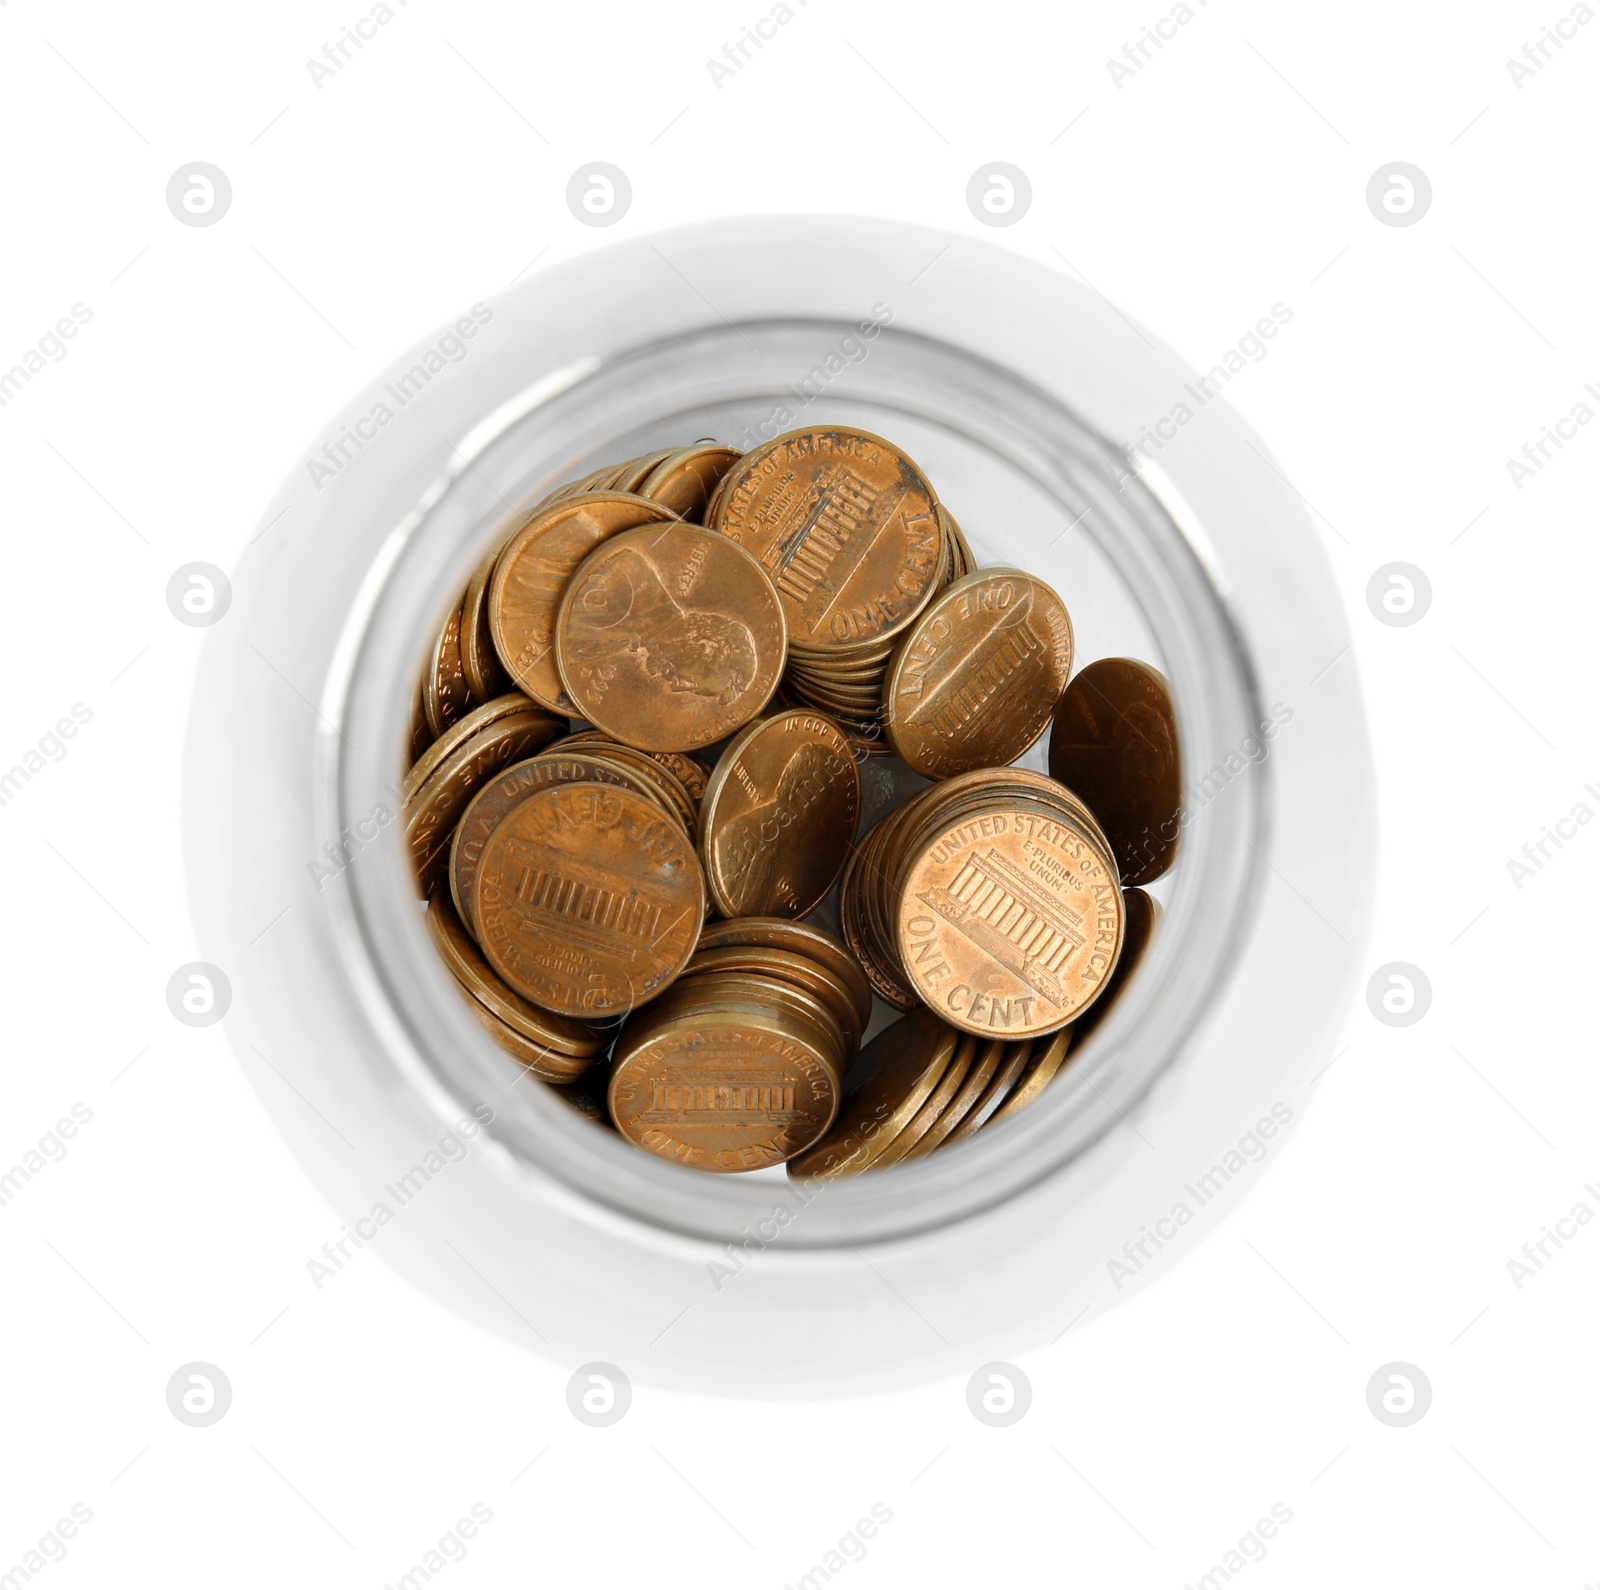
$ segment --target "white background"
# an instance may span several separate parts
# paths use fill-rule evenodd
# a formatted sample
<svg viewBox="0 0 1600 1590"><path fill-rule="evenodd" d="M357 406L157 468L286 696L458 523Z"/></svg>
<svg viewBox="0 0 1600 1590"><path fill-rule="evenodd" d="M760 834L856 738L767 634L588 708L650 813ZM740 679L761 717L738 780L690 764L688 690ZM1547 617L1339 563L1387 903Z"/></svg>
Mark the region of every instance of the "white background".
<svg viewBox="0 0 1600 1590"><path fill-rule="evenodd" d="M1182 1586L1203 1574L1277 1502L1294 1513L1247 1583L1579 1586L1598 1579L1595 1316L1600 1224L1585 1227L1519 1290L1506 1264L1579 1199L1600 1212L1592 910L1600 831L1587 827L1518 888L1506 865L1600 781L1593 689L1597 425L1517 489L1505 464L1598 384L1592 119L1600 24L1518 85L1506 68L1564 4L1278 6L1214 0L1120 87L1105 62L1170 9L1157 5L918 7L811 1L720 88L705 63L766 11L755 4L539 8L414 0L320 87L306 68L361 7L82 6L0 0L1 370L81 302L93 319L0 413L5 509L3 620L14 678L0 705L0 765L20 759L79 701L93 719L0 813L8 989L0 1170L81 1100L94 1118L0 1213L0 1574L77 1502L94 1513L45 1584L383 1585L402 1574L476 1502L494 1513L446 1586L592 1582L782 1586L803 1574L877 1502L893 1512L847 1585L998 1582ZM235 1070L221 1030L180 1027L163 1000L171 970L194 957L181 880L178 771L188 692L203 635L169 616L165 582L186 561L231 565L327 414L400 351L528 268L685 220L779 209L889 215L983 236L1085 279L1204 369L1281 301L1294 319L1229 391L1315 510L1348 608L1379 761L1384 840L1369 962L1411 961L1432 980L1433 1007L1415 1027L1387 1029L1357 1000L1305 1120L1222 1230L1127 1307L1024 1360L1034 1405L1008 1430L977 1423L960 1380L861 1402L763 1407L638 1391L627 1419L592 1431L566 1411L567 1371L460 1324L366 1255L318 1294L304 1265L336 1228ZM628 172L634 206L610 233L578 225L563 199L569 175L594 159ZM1029 174L1033 209L1011 229L981 229L965 206L968 177L995 159ZM191 1430L166 1410L167 1378L191 1359L223 1367L235 1400L220 1424ZM224 169L235 198L218 226L182 227L164 202L169 175L196 159ZM1427 571L1434 601L1422 623L1390 629L1367 610L1367 579L1395 559ZM1381 226L1364 200L1369 176L1396 159L1426 171L1434 201L1417 226ZM1394 1430L1367 1411L1368 1377L1394 1359L1420 1366L1434 1389L1426 1418Z"/></svg>

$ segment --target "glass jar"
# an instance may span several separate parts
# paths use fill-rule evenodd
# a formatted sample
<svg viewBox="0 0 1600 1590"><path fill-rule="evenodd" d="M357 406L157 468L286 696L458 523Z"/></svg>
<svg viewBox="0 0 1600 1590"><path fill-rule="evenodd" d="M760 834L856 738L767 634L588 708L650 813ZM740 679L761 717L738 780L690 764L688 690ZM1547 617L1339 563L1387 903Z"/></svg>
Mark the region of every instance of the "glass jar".
<svg viewBox="0 0 1600 1590"><path fill-rule="evenodd" d="M186 809L191 891L202 953L233 985L227 1029L241 1064L334 1212L329 1252L306 1256L310 1290L379 1255L452 1309L562 1362L612 1361L636 1379L729 1395L784 1396L871 1389L958 1372L1050 1342L1073 1317L1113 1305L1189 1250L1274 1158L1343 1017L1367 923L1375 859L1372 781L1363 714L1333 577L1301 501L1223 399L1091 290L992 245L880 221L772 218L717 222L614 246L521 281L406 356L333 419L286 481L235 572L232 609L211 634L192 713ZM986 564L1015 564L1054 584L1073 615L1079 666L1104 654L1148 659L1169 677L1180 727L1186 800L1179 863L1160 887L1165 914L1139 977L1055 1085L1018 1117L921 1161L807 1191L774 1176L712 1177L651 1158L567 1110L479 1031L426 938L399 838L398 789L413 688L426 643L513 506L601 463L707 437L747 448L784 429L838 421L889 436L918 461ZM889 762L867 762L869 808L901 794Z"/></svg>

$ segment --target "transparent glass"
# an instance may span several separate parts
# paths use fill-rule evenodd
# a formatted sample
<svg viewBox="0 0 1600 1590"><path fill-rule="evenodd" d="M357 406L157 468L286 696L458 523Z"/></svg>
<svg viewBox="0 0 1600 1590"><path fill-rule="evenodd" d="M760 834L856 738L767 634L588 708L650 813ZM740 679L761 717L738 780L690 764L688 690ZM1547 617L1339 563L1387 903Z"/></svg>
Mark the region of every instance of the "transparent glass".
<svg viewBox="0 0 1600 1590"><path fill-rule="evenodd" d="M723 325L641 347L489 415L456 451L452 473L390 538L349 618L339 649L344 658L321 709L338 730L322 740L333 833L394 801L412 694L426 641L513 507L606 462L710 437L744 447L796 425L835 421L887 435L916 459L966 532L981 564L1009 563L1040 575L1063 594L1074 622L1078 667L1105 654L1152 661L1171 682L1186 767L1208 769L1248 739L1262 718L1247 658L1198 550L1159 500L1121 467L1121 454L1046 392L966 350L888 326L867 340L853 322L800 319ZM1152 1086L1202 1020L1238 953L1254 905L1270 785L1270 760L1230 798L1187 809L1178 865L1160 887L1166 914L1140 974L1061 1078L1027 1112L924 1160L830 1185L785 1239L793 1251L908 1238L1001 1204L1084 1152ZM598 1220L620 1215L670 1233L735 1242L772 1204L765 1176L712 1177L655 1159L585 1122L538 1086L519 1086L522 1070L471 1023L424 933L403 853L391 828L383 865L350 870L350 909L338 919L337 949L365 1007L430 1094L445 1093L464 1113L486 1097L495 1100L494 1143ZM868 822L921 782L897 763L879 759L865 764ZM1024 763L1044 767L1044 741Z"/></svg>

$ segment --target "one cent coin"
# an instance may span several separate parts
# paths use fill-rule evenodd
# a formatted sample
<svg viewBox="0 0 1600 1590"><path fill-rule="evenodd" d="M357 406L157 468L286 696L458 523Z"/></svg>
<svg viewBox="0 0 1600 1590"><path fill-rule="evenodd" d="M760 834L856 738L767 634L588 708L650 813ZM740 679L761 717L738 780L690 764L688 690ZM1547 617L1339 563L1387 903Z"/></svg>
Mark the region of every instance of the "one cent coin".
<svg viewBox="0 0 1600 1590"><path fill-rule="evenodd" d="M1123 896L1125 927L1123 947L1111 977L1099 998L1073 1025L1076 1045L1081 1046L1104 1019L1110 1014L1127 983L1136 971L1148 949L1161 917L1161 909L1158 903L1142 889L1125 889Z"/></svg>
<svg viewBox="0 0 1600 1590"><path fill-rule="evenodd" d="M447 617L434 643L424 679L423 705L429 728L435 737L443 734L466 714L472 705L471 692L464 669L461 645L462 606L458 603Z"/></svg>
<svg viewBox="0 0 1600 1590"><path fill-rule="evenodd" d="M478 790L457 822L450 846L449 876L451 897L464 925L475 931L472 907L478 864L485 843L506 814L535 790L562 783L600 783L629 789L653 797L653 792L636 780L629 772L591 756L547 751L511 767Z"/></svg>
<svg viewBox="0 0 1600 1590"><path fill-rule="evenodd" d="M705 907L704 880L690 841L673 819L642 793L598 784L559 784L529 795L501 819L480 854L472 912L483 952L499 976L526 999L549 1010L590 1018L622 1014L654 996L675 978L694 950Z"/></svg>
<svg viewBox="0 0 1600 1590"><path fill-rule="evenodd" d="M788 432L746 454L724 480L715 502L715 528L754 553L783 599L793 643L810 647L848 647L897 634L926 603L947 560L931 487L910 459L882 437L843 427L817 427Z"/></svg>
<svg viewBox="0 0 1600 1590"><path fill-rule="evenodd" d="M814 1141L830 1125L838 1106L839 1079L816 1039L775 1012L771 1015L709 1012L651 1025L642 1042L634 1042L626 1030L619 1042L608 1091L610 1114L623 1136L656 1156L708 1171L739 1172L782 1163Z"/></svg>
<svg viewBox="0 0 1600 1590"><path fill-rule="evenodd" d="M912 625L889 670L883 696L886 732L897 754L919 773L936 780L976 768L1005 766L1020 757L1043 733L1071 672L1074 635L1067 609L1050 586L1024 573L1009 569L985 569L951 584Z"/></svg>
<svg viewBox="0 0 1600 1590"><path fill-rule="evenodd" d="M568 583L586 556L600 543L624 531L665 520L667 513L661 504L623 492L587 492L538 508L509 539L498 559L488 589L488 616L495 649L507 672L522 691L551 710L569 717L581 715L564 689L555 658L554 643L557 610Z"/></svg>
<svg viewBox="0 0 1600 1590"><path fill-rule="evenodd" d="M708 922L701 931L698 951L734 946L762 946L785 950L813 961L834 975L849 990L862 1028L871 1020L872 990L854 955L836 937L813 924L778 918L750 917Z"/></svg>
<svg viewBox="0 0 1600 1590"><path fill-rule="evenodd" d="M991 1117L995 1122L1012 1117L1035 1100L1063 1068L1074 1042L1074 1030L1069 1027L1053 1035L1036 1053L1014 1089Z"/></svg>
<svg viewBox="0 0 1600 1590"><path fill-rule="evenodd" d="M894 924L907 977L921 997L944 1018L979 1036L1029 1037L1058 1029L1091 1003L1105 985L1120 951L1123 929L1121 890L1108 858L1074 825L1045 813L1002 805L953 815L907 863Z"/></svg>
<svg viewBox="0 0 1600 1590"><path fill-rule="evenodd" d="M1056 707L1049 751L1049 772L1083 799L1105 830L1126 885L1149 883L1170 869L1179 843L1181 793L1179 744L1172 702L1164 675L1145 663L1129 658L1104 658L1088 666L1073 681Z"/></svg>
<svg viewBox="0 0 1600 1590"><path fill-rule="evenodd" d="M779 713L745 729L728 744L711 776L701 811L700 850L713 900L724 916L803 917L826 895L842 870L855 836L860 811L861 789L858 765L843 731L815 711L798 710Z"/></svg>
<svg viewBox="0 0 1600 1590"><path fill-rule="evenodd" d="M704 444L675 452L656 466L637 488L640 494L660 503L680 518L699 520L718 484L742 456L739 450L717 444Z"/></svg>
<svg viewBox="0 0 1600 1590"><path fill-rule="evenodd" d="M560 603L556 626L558 667L574 711L625 744L646 751L689 751L716 742L748 722L767 702L779 682L787 653L783 608L757 561L736 544L704 528L673 522L613 536L587 558L573 576Z"/></svg>
<svg viewBox="0 0 1600 1590"><path fill-rule="evenodd" d="M865 1080L845 1102L832 1128L812 1148L790 1161L789 1174L798 1179L828 1179L865 1170L911 1122L947 1073L961 1036L926 1010L919 1010L888 1027L867 1046L857 1064Z"/></svg>
<svg viewBox="0 0 1600 1590"><path fill-rule="evenodd" d="M407 798L402 809L403 836L424 896L447 884L449 850L455 825L476 791L502 769L536 751L552 737L555 725L550 715L519 697L525 710L497 716L461 737L450 753L440 760ZM474 713L461 721L451 733L468 728Z"/></svg>

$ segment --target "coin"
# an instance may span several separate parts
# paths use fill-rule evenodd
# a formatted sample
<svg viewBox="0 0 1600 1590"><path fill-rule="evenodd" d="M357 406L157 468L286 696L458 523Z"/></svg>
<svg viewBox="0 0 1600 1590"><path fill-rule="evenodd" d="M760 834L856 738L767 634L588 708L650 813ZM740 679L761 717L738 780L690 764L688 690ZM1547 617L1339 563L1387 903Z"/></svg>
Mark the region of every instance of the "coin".
<svg viewBox="0 0 1600 1590"><path fill-rule="evenodd" d="M674 456L676 449L661 449L646 455L641 455L616 467L608 479L610 489L642 495L641 486L659 466Z"/></svg>
<svg viewBox="0 0 1600 1590"><path fill-rule="evenodd" d="M992 1122L1010 1118L1037 1098L1064 1066L1074 1039L1073 1029L1068 1027L1055 1034L1038 1051L1014 1089L994 1113Z"/></svg>
<svg viewBox="0 0 1600 1590"><path fill-rule="evenodd" d="M886 638L905 626L932 594L944 543L931 489L911 460L881 436L842 427L814 427L786 433L749 452L726 476L716 504L715 529L751 550L777 586L795 643L826 648Z"/></svg>
<svg viewBox="0 0 1600 1590"><path fill-rule="evenodd" d="M655 793L628 771L591 756L561 754L548 749L511 767L478 790L456 823L450 846L449 875L451 896L463 924L475 932L472 905L478 865L484 845L506 813L534 790L560 783L599 783L628 788L653 799Z"/></svg>
<svg viewBox="0 0 1600 1590"><path fill-rule="evenodd" d="M1125 928L1123 946L1112 974L1099 998L1073 1025L1076 1046L1080 1048L1110 1012L1142 960L1161 918L1161 909L1151 896L1139 888L1124 890L1123 897Z"/></svg>
<svg viewBox="0 0 1600 1590"><path fill-rule="evenodd" d="M935 780L976 768L999 767L1018 759L1043 733L1071 672L1074 636L1066 608L1051 587L1018 570L990 568L948 585L913 624L890 665L883 694L886 733L897 754L917 772Z"/></svg>
<svg viewBox="0 0 1600 1590"><path fill-rule="evenodd" d="M413 766L432 742L433 736L425 712L423 683L420 679L414 695L407 740L407 767Z"/></svg>
<svg viewBox="0 0 1600 1590"><path fill-rule="evenodd" d="M872 991L857 961L836 937L813 924L768 917L746 917L708 922L702 930L696 951L739 945L767 946L803 956L831 972L850 992L862 1028L871 1019Z"/></svg>
<svg viewBox="0 0 1600 1590"><path fill-rule="evenodd" d="M523 1040L513 1051L545 1080L573 1081L606 1046L610 1036L588 1023L537 1009L508 989L494 974L448 904L437 896L430 904L425 920L433 943L462 988L501 1025Z"/></svg>
<svg viewBox="0 0 1600 1590"><path fill-rule="evenodd" d="M791 984L814 997L828 1009L839 1023L843 1040L843 1065L853 1058L860 1043L863 1025L850 989L828 969L802 955L763 946L738 945L715 949L698 948L685 968L684 977L719 971L754 973Z"/></svg>
<svg viewBox="0 0 1600 1590"><path fill-rule="evenodd" d="M1057 1029L1089 1006L1109 977L1120 949L1123 927L1121 895L1114 864L1062 804L1053 811L1042 795L1030 799L1013 769L969 776L981 782L966 789L963 810L943 811L917 835L894 886L894 929L906 977L919 995L955 1026L985 1036L1029 1037ZM994 780L998 796L984 804L981 780Z"/></svg>
<svg viewBox="0 0 1600 1590"><path fill-rule="evenodd" d="M783 608L759 564L738 545L704 528L675 522L617 534L589 555L571 579L560 604L556 627L556 662L574 711L623 743L647 751L688 751L716 742L748 722L768 702L782 674L786 652Z"/></svg>
<svg viewBox="0 0 1600 1590"><path fill-rule="evenodd" d="M693 951L705 908L704 881L692 846L675 822L642 794L598 784L560 784L532 793L499 821L480 855L471 911L484 954L499 976L518 993L546 1009L590 1017L621 1014L654 996L674 979Z"/></svg>
<svg viewBox="0 0 1600 1590"><path fill-rule="evenodd" d="M782 1019L742 1014L691 1016L650 1028L641 1042L633 1043L627 1030L619 1041L608 1092L609 1113L625 1138L654 1155L711 1172L739 1172L782 1162L825 1132L838 1107L838 1079L816 1042Z"/></svg>
<svg viewBox="0 0 1600 1590"><path fill-rule="evenodd" d="M512 685L495 652L488 617L488 586L499 551L479 565L468 585L462 601L460 623L460 649L464 674L470 693L476 702L487 702L511 689Z"/></svg>
<svg viewBox="0 0 1600 1590"><path fill-rule="evenodd" d="M984 1127L1009 1096L1025 1072L1035 1046L1032 1039L1008 1044L996 1073L969 1112L951 1128L944 1141L948 1145L968 1138Z"/></svg>
<svg viewBox="0 0 1600 1590"><path fill-rule="evenodd" d="M683 753L669 751L649 753L655 761L675 775L685 788L698 814L706 793L709 777L709 773L704 764L695 758Z"/></svg>
<svg viewBox="0 0 1600 1590"><path fill-rule="evenodd" d="M873 1170L887 1169L905 1160L923 1141L960 1092L970 1072L978 1047L978 1039L962 1034L950 1063L936 1086L912 1118L886 1145L869 1167Z"/></svg>
<svg viewBox="0 0 1600 1590"><path fill-rule="evenodd" d="M699 519L717 485L742 456L739 450L717 444L705 444L677 451L659 463L637 488L640 494L659 502L682 519Z"/></svg>
<svg viewBox="0 0 1600 1590"><path fill-rule="evenodd" d="M405 774L401 788L402 805L409 802L440 765L471 737L498 720L509 716L543 712L519 692L511 691L471 711L444 735L433 741ZM542 713L543 720L548 726L552 740L561 727L560 720L547 713Z"/></svg>
<svg viewBox="0 0 1600 1590"><path fill-rule="evenodd" d="M1073 681L1056 708L1049 752L1050 774L1079 794L1107 832L1125 884L1148 884L1171 868L1179 842L1181 792L1179 745L1172 701L1164 676L1148 664L1129 658L1103 658L1085 668Z"/></svg>
<svg viewBox="0 0 1600 1590"><path fill-rule="evenodd" d="M471 697L462 662L461 645L461 610L459 602L447 616L434 643L424 681L423 703L429 729L436 738L442 734L471 708Z"/></svg>
<svg viewBox="0 0 1600 1590"><path fill-rule="evenodd" d="M555 617L567 583L587 555L603 541L622 532L666 519L662 505L622 492L586 492L534 510L508 540L495 565L488 592L489 622L496 652L509 675L522 691L548 708L569 717L579 714L561 682L554 650Z"/></svg>
<svg viewBox="0 0 1600 1590"><path fill-rule="evenodd" d="M402 807L402 833L421 890L426 896L446 883L450 841L457 821L478 788L504 767L527 756L550 740L555 726L548 714L521 699L526 710L500 715L462 737L451 753L438 762ZM471 716L455 726L458 731L467 728Z"/></svg>
<svg viewBox="0 0 1600 1590"><path fill-rule="evenodd" d="M789 1175L794 1178L824 1180L865 1170L912 1119L935 1089L954 1057L960 1034L923 1009L887 1027L864 1050L857 1066L865 1078L861 1086L846 1098L832 1127L809 1149L789 1161Z"/></svg>
<svg viewBox="0 0 1600 1590"><path fill-rule="evenodd" d="M986 1095L1011 1046L1004 1040L982 1041L967 1035L965 1041L977 1047L959 1090L925 1133L913 1143L902 1157L907 1160L924 1157L942 1145Z"/></svg>
<svg viewBox="0 0 1600 1590"><path fill-rule="evenodd" d="M860 809L860 774L844 732L826 718L807 709L779 713L747 727L727 745L710 778L701 811L700 851L714 903L726 916L804 917L828 893L843 867L855 835Z"/></svg>

